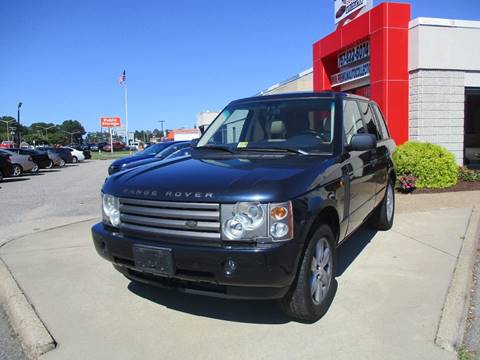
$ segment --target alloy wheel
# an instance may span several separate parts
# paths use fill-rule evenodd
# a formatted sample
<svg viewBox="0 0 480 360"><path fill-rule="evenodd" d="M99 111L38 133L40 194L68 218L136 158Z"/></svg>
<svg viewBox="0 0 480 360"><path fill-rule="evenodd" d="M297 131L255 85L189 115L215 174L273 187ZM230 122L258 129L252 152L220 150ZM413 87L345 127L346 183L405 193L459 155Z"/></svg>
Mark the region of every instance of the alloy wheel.
<svg viewBox="0 0 480 360"><path fill-rule="evenodd" d="M386 209L387 221L390 222L392 218L394 209L394 201L393 190L391 185L390 183L387 187L386 202Z"/></svg>
<svg viewBox="0 0 480 360"><path fill-rule="evenodd" d="M332 250L328 241L327 238L320 238L315 247L311 265L311 272L312 272L310 285L311 295L313 303L317 305L321 304L327 295L331 284L333 275L332 271L333 265L333 261Z"/></svg>
<svg viewBox="0 0 480 360"><path fill-rule="evenodd" d="M14 168L13 171L13 176L15 177L19 176L22 172L22 170L20 166L18 165L14 165L13 168Z"/></svg>

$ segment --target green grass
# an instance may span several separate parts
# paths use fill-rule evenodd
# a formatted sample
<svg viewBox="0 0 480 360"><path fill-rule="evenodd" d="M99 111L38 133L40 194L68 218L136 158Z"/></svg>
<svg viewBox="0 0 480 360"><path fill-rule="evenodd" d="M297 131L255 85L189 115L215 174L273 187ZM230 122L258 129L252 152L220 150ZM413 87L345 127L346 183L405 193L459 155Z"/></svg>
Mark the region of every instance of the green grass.
<svg viewBox="0 0 480 360"><path fill-rule="evenodd" d="M116 151L112 153L108 152L91 152L92 158L92 160L110 160L128 156L134 152L126 151Z"/></svg>
<svg viewBox="0 0 480 360"><path fill-rule="evenodd" d="M474 355L467 349L463 346L459 349L458 350L458 359L461 360L474 360Z"/></svg>

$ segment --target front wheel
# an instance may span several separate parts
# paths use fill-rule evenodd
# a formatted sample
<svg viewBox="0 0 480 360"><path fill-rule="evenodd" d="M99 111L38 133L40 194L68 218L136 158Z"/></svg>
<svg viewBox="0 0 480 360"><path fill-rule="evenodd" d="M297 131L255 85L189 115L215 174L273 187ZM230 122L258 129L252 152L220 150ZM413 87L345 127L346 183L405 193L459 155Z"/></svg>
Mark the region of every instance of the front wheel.
<svg viewBox="0 0 480 360"><path fill-rule="evenodd" d="M74 164L78 163L78 158L75 156L73 156L72 161Z"/></svg>
<svg viewBox="0 0 480 360"><path fill-rule="evenodd" d="M31 168L31 173L37 173L39 172L39 168L38 164L35 163L32 169Z"/></svg>
<svg viewBox="0 0 480 360"><path fill-rule="evenodd" d="M314 322L321 318L327 311L334 297L336 285L335 279L336 263L336 256L335 237L331 229L328 225L321 225L311 238L306 249L296 280L287 294L280 302L283 311L292 318L302 321L309 322Z"/></svg>
<svg viewBox="0 0 480 360"><path fill-rule="evenodd" d="M21 175L22 171L22 167L20 165L16 164L14 164L13 167L13 177L17 177Z"/></svg>
<svg viewBox="0 0 480 360"><path fill-rule="evenodd" d="M60 167L64 167L66 164L65 160L63 159L61 159L59 165Z"/></svg>
<svg viewBox="0 0 480 360"><path fill-rule="evenodd" d="M49 169L51 169L54 165L53 161L51 160L49 160L48 165L44 168Z"/></svg>
<svg viewBox="0 0 480 360"><path fill-rule="evenodd" d="M395 196L393 188L393 182L389 181L387 185L384 197L382 201L374 211L370 220L370 225L374 228L378 230L389 230L393 225L394 216L395 208Z"/></svg>

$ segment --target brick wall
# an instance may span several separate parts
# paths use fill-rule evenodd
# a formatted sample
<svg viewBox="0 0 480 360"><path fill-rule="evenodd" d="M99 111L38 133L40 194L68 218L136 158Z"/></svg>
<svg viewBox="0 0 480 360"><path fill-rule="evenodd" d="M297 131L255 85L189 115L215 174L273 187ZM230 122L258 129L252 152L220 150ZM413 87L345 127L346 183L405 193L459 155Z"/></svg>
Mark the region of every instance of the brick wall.
<svg viewBox="0 0 480 360"><path fill-rule="evenodd" d="M434 143L445 147L455 155L458 164L463 164L464 121L465 81L464 71L423 70L410 72L409 79L409 139Z"/></svg>

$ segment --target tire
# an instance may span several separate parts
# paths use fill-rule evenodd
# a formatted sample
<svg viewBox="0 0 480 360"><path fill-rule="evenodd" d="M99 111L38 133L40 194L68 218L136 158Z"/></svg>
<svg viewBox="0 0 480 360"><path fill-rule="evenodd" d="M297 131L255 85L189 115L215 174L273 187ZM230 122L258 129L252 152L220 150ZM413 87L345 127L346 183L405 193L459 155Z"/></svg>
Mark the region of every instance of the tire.
<svg viewBox="0 0 480 360"><path fill-rule="evenodd" d="M1 170L0 173L0 183L3 182L3 174Z"/></svg>
<svg viewBox="0 0 480 360"><path fill-rule="evenodd" d="M47 166L44 168L48 169L51 169L54 165L54 164L52 160L49 160L49 162Z"/></svg>
<svg viewBox="0 0 480 360"><path fill-rule="evenodd" d="M335 237L331 229L328 225L321 225L310 239L305 251L296 279L286 296L280 300L280 305L284 313L297 320L310 323L317 321L326 313L333 299L336 289L335 273L336 269L336 250ZM327 253L327 248L330 256L326 259ZM317 262L317 258L321 259Z"/></svg>
<svg viewBox="0 0 480 360"><path fill-rule="evenodd" d="M383 231L389 230L393 225L395 209L395 195L393 187L393 182L389 181L386 188L384 197L382 201L374 211L371 217L370 222L371 227Z"/></svg>
<svg viewBox="0 0 480 360"><path fill-rule="evenodd" d="M60 162L59 166L62 167L63 167L67 164L66 163L64 159L61 159Z"/></svg>
<svg viewBox="0 0 480 360"><path fill-rule="evenodd" d="M21 166L17 164L13 164L13 171L12 175L13 177L17 177L20 176L23 171L22 167Z"/></svg>
<svg viewBox="0 0 480 360"><path fill-rule="evenodd" d="M72 163L76 164L77 162L78 164L78 158L75 156L73 156L72 161Z"/></svg>
<svg viewBox="0 0 480 360"><path fill-rule="evenodd" d="M39 168L38 164L34 163L34 165L30 172L33 173L37 173L39 172Z"/></svg>

